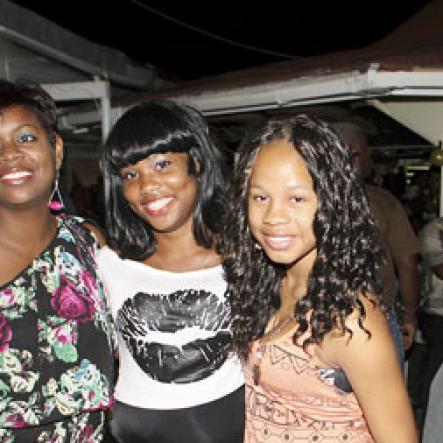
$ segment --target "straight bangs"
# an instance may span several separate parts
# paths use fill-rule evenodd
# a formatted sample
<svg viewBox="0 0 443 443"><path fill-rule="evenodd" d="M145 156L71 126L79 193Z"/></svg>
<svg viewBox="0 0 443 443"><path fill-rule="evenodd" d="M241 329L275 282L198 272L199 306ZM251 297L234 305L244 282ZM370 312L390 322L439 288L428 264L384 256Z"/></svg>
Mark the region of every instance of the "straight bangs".
<svg viewBox="0 0 443 443"><path fill-rule="evenodd" d="M163 138L158 138L148 137L135 139L131 142L120 143L119 140L108 140L109 151L108 155L109 163L114 173L118 174L121 169L126 166L135 164L153 154L170 152L181 153L189 153L192 148L199 144L194 134L176 131L175 133L169 134ZM122 135L122 140L126 137Z"/></svg>

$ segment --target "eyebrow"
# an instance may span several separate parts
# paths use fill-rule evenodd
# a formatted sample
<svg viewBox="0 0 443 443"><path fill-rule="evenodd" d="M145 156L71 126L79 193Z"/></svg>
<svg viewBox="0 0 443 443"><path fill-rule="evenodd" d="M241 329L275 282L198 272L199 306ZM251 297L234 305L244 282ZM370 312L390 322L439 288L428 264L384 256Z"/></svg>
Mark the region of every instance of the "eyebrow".
<svg viewBox="0 0 443 443"><path fill-rule="evenodd" d="M16 131L17 131L24 128L32 128L38 130L42 129L42 128L33 124L23 124L18 126L13 130Z"/></svg>
<svg viewBox="0 0 443 443"><path fill-rule="evenodd" d="M292 191L302 190L311 191L311 190L313 191L314 190L303 185L295 185L293 186L289 186L288 189ZM264 187L258 184L253 184L251 182L249 187L250 189L255 188L257 188L263 190L264 190Z"/></svg>

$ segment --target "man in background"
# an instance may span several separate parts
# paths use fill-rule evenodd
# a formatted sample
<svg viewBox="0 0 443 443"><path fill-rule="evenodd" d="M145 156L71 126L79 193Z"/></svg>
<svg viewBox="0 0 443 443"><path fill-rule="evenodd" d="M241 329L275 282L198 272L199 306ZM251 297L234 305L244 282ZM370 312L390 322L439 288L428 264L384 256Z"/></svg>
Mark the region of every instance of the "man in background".
<svg viewBox="0 0 443 443"><path fill-rule="evenodd" d="M386 260L380 275L384 289L383 302L389 309L389 323L402 366L404 361L404 350L408 350L413 344L416 331L416 316L419 300L419 285L418 256L420 249L420 244L400 201L388 191L380 187L368 184L367 180L372 168L371 158L365 134L358 125L346 122L339 122L331 125L352 151L355 165L364 182L371 210L380 232L381 243L386 255ZM400 328L394 308L398 293L404 309Z"/></svg>
<svg viewBox="0 0 443 443"><path fill-rule="evenodd" d="M422 309L420 317L420 325L425 341L428 353L427 367L423 375L422 394L423 396L421 405L423 409L423 415L425 415L428 403L428 398L431 385L436 374L443 362L443 247L443 218L439 217L432 220L423 227L420 233L422 264L422 268L424 279L424 284Z"/></svg>

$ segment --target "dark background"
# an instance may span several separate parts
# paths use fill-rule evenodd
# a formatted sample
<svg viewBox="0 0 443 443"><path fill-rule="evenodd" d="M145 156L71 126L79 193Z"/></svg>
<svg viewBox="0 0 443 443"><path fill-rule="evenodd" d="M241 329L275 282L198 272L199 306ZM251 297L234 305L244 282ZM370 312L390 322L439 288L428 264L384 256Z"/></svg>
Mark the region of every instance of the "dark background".
<svg viewBox="0 0 443 443"><path fill-rule="evenodd" d="M138 62L156 65L160 74L173 80L191 80L225 72L287 59L321 54L338 50L363 47L385 36L426 4L429 0L352 0L321 1L317 0L267 1L204 1L96 0L15 0L14 3L28 8L64 27L97 43L117 48ZM257 49L247 49L241 45L251 46Z"/></svg>

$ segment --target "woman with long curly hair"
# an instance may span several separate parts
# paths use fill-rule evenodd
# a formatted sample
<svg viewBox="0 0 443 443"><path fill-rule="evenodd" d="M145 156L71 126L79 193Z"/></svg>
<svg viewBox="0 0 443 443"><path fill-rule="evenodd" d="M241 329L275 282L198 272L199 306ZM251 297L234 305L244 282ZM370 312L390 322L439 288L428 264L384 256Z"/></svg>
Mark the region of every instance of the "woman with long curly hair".
<svg viewBox="0 0 443 443"><path fill-rule="evenodd" d="M383 308L379 298L382 290L377 276L382 256L375 227L362 186L353 169L350 151L324 122L302 115L284 120L271 120L248 135L241 145L224 222L224 263L233 318L233 346L244 358L246 377L246 422L245 443L293 441L407 443L417 441L412 413Z"/></svg>

